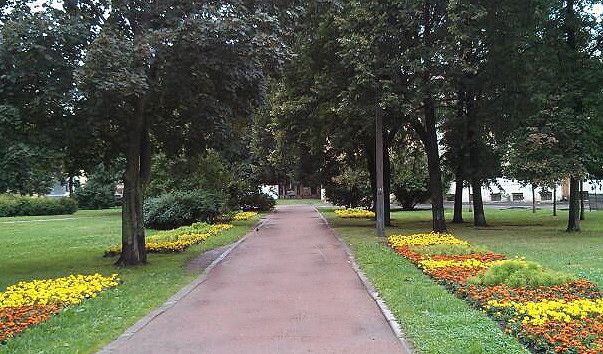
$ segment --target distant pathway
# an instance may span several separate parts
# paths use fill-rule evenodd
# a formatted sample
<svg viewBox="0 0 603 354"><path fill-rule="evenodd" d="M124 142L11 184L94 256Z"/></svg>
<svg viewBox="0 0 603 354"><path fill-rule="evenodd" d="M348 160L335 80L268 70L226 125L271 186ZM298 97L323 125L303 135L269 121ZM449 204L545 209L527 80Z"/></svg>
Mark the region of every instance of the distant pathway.
<svg viewBox="0 0 603 354"><path fill-rule="evenodd" d="M132 336L114 343L114 353L407 353L387 323L385 318L358 278L348 261L344 248L328 229L314 208L307 206L282 206L268 217L265 226L238 246L210 272L208 278L173 306L150 322Z"/></svg>

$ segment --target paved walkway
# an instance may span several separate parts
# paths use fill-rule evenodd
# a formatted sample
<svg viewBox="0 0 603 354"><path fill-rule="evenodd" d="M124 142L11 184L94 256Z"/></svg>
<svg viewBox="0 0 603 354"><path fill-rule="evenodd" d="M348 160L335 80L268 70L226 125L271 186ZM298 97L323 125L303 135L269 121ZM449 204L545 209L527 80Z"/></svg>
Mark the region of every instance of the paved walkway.
<svg viewBox="0 0 603 354"><path fill-rule="evenodd" d="M349 263L343 247L328 229L315 210L307 206L289 206L280 208L269 216L264 227L244 241L210 272L208 278L191 292L128 339L117 342L116 353L406 353L405 348L396 337L376 304L369 295Z"/></svg>

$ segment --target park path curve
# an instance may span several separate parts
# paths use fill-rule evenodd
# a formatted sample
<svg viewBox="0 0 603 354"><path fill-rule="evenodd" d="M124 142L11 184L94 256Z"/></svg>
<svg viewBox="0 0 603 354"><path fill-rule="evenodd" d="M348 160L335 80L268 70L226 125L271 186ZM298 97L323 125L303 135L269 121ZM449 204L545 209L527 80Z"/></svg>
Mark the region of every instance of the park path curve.
<svg viewBox="0 0 603 354"><path fill-rule="evenodd" d="M209 273L206 279L172 306L127 338L120 339L107 348L113 353L390 353L408 353L407 349L394 333L348 261L344 248L314 208L306 206L282 206L267 217L262 228L240 244Z"/></svg>

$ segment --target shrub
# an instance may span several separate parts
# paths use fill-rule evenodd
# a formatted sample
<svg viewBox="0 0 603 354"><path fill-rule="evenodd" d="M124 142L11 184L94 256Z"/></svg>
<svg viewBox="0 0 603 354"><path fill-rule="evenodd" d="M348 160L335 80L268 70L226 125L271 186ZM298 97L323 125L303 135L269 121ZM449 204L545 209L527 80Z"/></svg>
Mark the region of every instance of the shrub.
<svg viewBox="0 0 603 354"><path fill-rule="evenodd" d="M242 192L237 198L237 203L239 207L245 211L269 211L273 209L276 204L276 200L269 195L258 191L250 191L246 192Z"/></svg>
<svg viewBox="0 0 603 354"><path fill-rule="evenodd" d="M504 284L512 288L527 287L552 286L563 284L576 279L572 275L547 269L536 263L514 258L513 260L496 261L486 272L479 274L468 279L468 283L476 285L487 285L487 286Z"/></svg>
<svg viewBox="0 0 603 354"><path fill-rule="evenodd" d="M74 195L81 209L104 209L113 207L117 205L117 202L114 193L115 190L114 185L104 185L90 182L85 185L76 191Z"/></svg>
<svg viewBox="0 0 603 354"><path fill-rule="evenodd" d="M417 253L427 256L444 255L459 255L480 254L484 254L488 252L481 248L475 246L469 245L460 245L438 244L435 245L423 246L410 246L410 250Z"/></svg>
<svg viewBox="0 0 603 354"><path fill-rule="evenodd" d="M0 195L0 217L15 216L29 216L54 215L73 214L77 209L77 202L71 198L30 197L24 196Z"/></svg>
<svg viewBox="0 0 603 354"><path fill-rule="evenodd" d="M94 168L87 181L82 187L77 189L75 193L75 198L77 199L79 207L83 209L105 209L119 205L119 200L115 198L116 185L115 181L119 180L120 169L114 166L111 168L106 167L103 163Z"/></svg>
<svg viewBox="0 0 603 354"><path fill-rule="evenodd" d="M406 176L406 178L401 177L392 184L392 192L398 202L404 210L412 210L417 204L426 202L430 197L430 192L428 186L428 179L423 179L413 176L412 177Z"/></svg>
<svg viewBox="0 0 603 354"><path fill-rule="evenodd" d="M343 206L347 208L370 208L373 202L373 196L370 183L370 177L366 171L362 169L353 169L348 167L339 175L334 177L325 184L325 188L326 198L333 204L339 206Z"/></svg>
<svg viewBox="0 0 603 354"><path fill-rule="evenodd" d="M214 194L204 191L199 190L197 191L166 193L157 197L148 199L144 205L144 218L146 226L155 229L171 229L186 225L192 224L198 221L211 222L223 211L224 202L222 198Z"/></svg>

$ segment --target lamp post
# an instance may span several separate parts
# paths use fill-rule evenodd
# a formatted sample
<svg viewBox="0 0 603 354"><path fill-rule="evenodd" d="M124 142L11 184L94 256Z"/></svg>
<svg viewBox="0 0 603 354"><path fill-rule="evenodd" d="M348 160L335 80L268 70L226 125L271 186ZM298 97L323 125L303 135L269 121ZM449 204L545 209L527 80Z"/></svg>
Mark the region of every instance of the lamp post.
<svg viewBox="0 0 603 354"><path fill-rule="evenodd" d="M376 231L378 237L385 237L384 212L384 189L383 166L383 117L378 104L376 104L376 120L375 124L376 128L376 137L375 141L376 145L375 153L376 171L376 188L377 188L375 209L376 213Z"/></svg>

